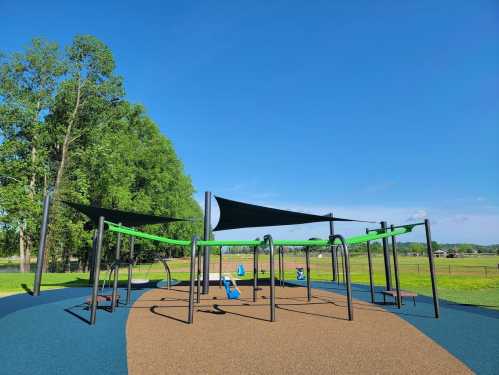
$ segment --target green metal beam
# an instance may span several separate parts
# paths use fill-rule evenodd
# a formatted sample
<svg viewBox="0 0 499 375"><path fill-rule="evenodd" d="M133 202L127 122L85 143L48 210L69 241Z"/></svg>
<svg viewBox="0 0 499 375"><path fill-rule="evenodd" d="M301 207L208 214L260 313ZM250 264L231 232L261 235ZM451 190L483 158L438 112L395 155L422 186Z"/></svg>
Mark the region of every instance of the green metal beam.
<svg viewBox="0 0 499 375"><path fill-rule="evenodd" d="M109 230L127 235L159 242L175 246L191 246L191 240L176 240L143 232L106 221ZM392 231L387 231L382 233L378 232L374 232L369 234L346 238L346 244L356 244L380 239L388 237L402 235L411 232L415 225L409 224L401 227ZM214 247L225 246L265 246L265 241L249 240L197 240L198 246L210 246ZM329 246L333 244L328 240L274 240L274 246Z"/></svg>

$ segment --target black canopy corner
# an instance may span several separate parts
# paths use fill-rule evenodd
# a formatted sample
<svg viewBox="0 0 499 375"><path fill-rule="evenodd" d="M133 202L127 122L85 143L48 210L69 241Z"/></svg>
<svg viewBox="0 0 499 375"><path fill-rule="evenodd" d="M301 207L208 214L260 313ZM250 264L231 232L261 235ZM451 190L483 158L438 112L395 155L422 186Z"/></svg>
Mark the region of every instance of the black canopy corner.
<svg viewBox="0 0 499 375"><path fill-rule="evenodd" d="M102 216L108 221L116 223L121 223L122 225L131 227L149 224L154 224L174 222L179 221L190 221L190 219L184 219L171 217L157 216L139 213L117 210L85 205L66 201L62 201L62 202L90 218L93 223L96 224L101 216Z"/></svg>
<svg viewBox="0 0 499 375"><path fill-rule="evenodd" d="M327 215L316 215L290 211L255 205L231 200L216 196L215 197L220 209L220 219L214 231L243 228L301 224L320 222L340 221L357 222L369 222L367 221L340 218Z"/></svg>

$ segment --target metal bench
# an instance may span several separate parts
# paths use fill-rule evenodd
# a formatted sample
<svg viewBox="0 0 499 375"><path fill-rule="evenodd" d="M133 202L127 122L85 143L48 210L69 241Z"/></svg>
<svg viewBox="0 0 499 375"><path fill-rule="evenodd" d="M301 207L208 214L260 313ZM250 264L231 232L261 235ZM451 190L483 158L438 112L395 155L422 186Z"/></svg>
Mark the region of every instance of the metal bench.
<svg viewBox="0 0 499 375"><path fill-rule="evenodd" d="M381 292L383 295L383 303L386 304L386 296L388 295L393 297L395 303L397 296L397 292L396 290L392 290L388 291L389 290L385 290ZM414 305L416 305L416 301L415 298L417 294L412 292L406 291L402 291L401 289L400 294L400 295L402 303L403 303L403 297L412 297Z"/></svg>

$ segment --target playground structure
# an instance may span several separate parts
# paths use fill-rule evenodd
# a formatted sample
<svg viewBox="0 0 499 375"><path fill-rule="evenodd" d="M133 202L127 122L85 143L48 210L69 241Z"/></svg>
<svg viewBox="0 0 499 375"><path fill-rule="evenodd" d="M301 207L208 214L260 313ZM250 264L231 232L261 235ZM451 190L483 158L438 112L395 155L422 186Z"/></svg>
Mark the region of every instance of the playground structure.
<svg viewBox="0 0 499 375"><path fill-rule="evenodd" d="M431 243L430 224L428 218L424 222L388 227L384 220L377 229L366 229L366 234L347 238L334 233L333 221L361 221L359 220L336 218L332 214L325 216L306 214L252 205L216 197L222 214L215 230L264 226L298 224L325 221L330 222L330 235L328 239L290 240L274 240L271 235L265 235L263 240L210 240L211 222L211 193L207 192L205 196L204 239L199 239L195 236L190 240L172 239L143 232L131 227L137 225L186 220L176 218L147 215L80 205L72 203L68 204L93 219L97 224L97 228L92 255L92 267L90 271L92 283L92 294L90 300L90 325L96 324L96 315L99 298L99 279L103 241L106 229L117 234L117 243L115 251L114 277L111 298L111 313L116 308L118 296L118 277L122 236L130 236L130 258L133 258L134 238L140 238L175 246L190 247L189 284L189 294L186 320L190 325L194 320L194 305L200 303L200 294L209 294L209 248L227 246L245 246L253 248L253 302L256 302L259 285L259 266L258 257L262 249L269 249L269 321L276 322L275 289L276 285L275 264L274 254L276 246L278 255L278 282L281 287L285 285L283 247L303 247L305 251L306 265L307 301L310 302L312 297L310 270L310 249L315 246L328 247L331 252L331 264L333 280L339 282L338 267L338 250L342 255L343 278L346 290L348 320L353 320L354 316L352 297L348 245L366 243L368 252L368 256L371 302L376 303L375 299L370 242L382 239L386 282L386 291L392 291L391 278L390 255L388 251L388 237L392 242L392 248L396 290L392 292L396 299L397 307L401 308L402 294L400 286L396 244L396 237L409 233L417 226L424 225L425 230L435 318L439 318L439 307ZM45 200L37 267L33 296L38 295L40 291L43 254L44 250L50 200L48 195ZM130 292L133 282L132 268L133 262L129 260L125 265L128 266L127 295L126 303L130 304ZM219 284L229 288L228 299L233 291L222 277L222 251L220 251L219 269ZM171 273L165 261L168 280L168 286L171 282Z"/></svg>

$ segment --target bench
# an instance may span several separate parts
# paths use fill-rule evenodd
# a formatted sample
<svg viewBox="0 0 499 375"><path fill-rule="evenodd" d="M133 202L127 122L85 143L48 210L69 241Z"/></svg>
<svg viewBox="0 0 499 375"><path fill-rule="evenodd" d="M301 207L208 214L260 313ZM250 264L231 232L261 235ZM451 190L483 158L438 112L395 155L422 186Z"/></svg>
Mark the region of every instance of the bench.
<svg viewBox="0 0 499 375"><path fill-rule="evenodd" d="M388 295L393 297L394 299L394 303L395 303L397 296L397 292L396 290L392 290L388 291L389 290L385 290L381 292L383 295L383 303L386 304L386 296ZM412 297L414 305L416 305L416 301L415 298L417 294L412 292L406 291L402 291L401 289L400 294L402 304L403 302L403 297Z"/></svg>
<svg viewBox="0 0 499 375"><path fill-rule="evenodd" d="M112 301L112 295L104 295L99 294L97 297L96 301L97 305L102 302L108 302ZM89 306L92 302L92 297L87 297L86 302ZM118 292L116 296L116 301L118 302L120 298L120 296Z"/></svg>

